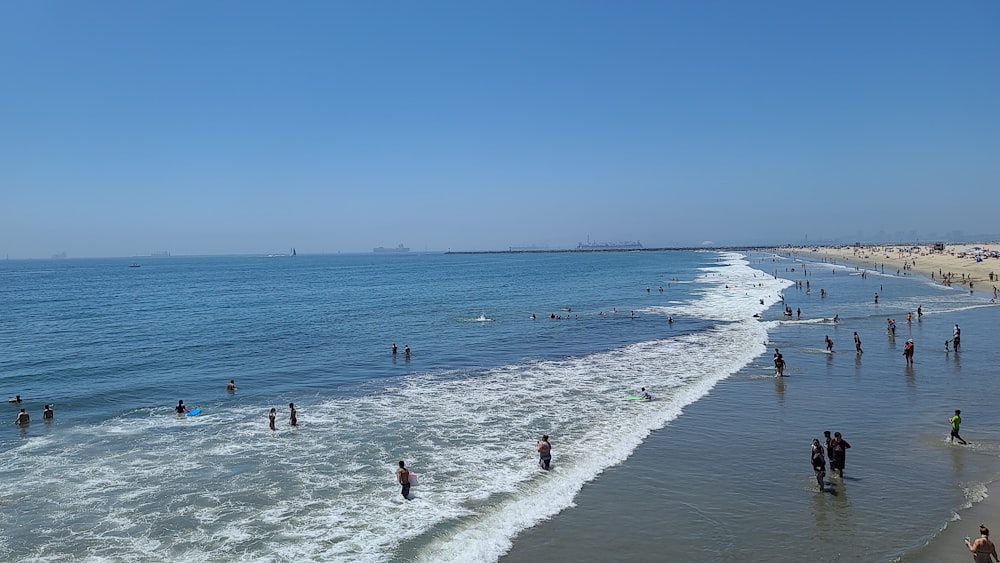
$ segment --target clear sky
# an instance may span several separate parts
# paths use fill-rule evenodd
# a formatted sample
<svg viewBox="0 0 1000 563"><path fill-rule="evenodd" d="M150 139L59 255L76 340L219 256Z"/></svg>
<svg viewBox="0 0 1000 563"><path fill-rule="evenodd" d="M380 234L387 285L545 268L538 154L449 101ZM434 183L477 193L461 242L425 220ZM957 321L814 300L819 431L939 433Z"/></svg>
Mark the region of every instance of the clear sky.
<svg viewBox="0 0 1000 563"><path fill-rule="evenodd" d="M0 257L133 256L164 250L177 254L369 252L372 247L405 244L415 250L498 250L513 246L571 247L582 241L640 240L646 247L790 243L836 238L942 237L947 233L1000 233L997 218L1000 176L1000 1L640 1L370 2L7 0L0 3Z"/></svg>

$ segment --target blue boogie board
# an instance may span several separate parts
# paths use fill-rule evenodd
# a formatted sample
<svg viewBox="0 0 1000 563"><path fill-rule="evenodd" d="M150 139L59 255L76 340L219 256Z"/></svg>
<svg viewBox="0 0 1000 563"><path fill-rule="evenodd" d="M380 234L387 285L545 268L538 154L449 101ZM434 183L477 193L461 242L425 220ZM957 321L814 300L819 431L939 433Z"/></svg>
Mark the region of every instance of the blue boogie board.
<svg viewBox="0 0 1000 563"><path fill-rule="evenodd" d="M198 415L201 411L200 407L192 410L185 414L189 417Z"/></svg>

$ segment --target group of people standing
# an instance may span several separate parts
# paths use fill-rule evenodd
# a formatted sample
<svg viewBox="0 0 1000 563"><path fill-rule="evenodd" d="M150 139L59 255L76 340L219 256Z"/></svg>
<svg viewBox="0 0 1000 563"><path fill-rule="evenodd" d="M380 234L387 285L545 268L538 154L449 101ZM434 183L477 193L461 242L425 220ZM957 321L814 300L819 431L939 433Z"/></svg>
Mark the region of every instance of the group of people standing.
<svg viewBox="0 0 1000 563"><path fill-rule="evenodd" d="M405 343L403 351L405 359L409 359L411 355L410 347ZM396 343L392 343L391 348L391 353L394 359L398 352L398 349Z"/></svg>
<svg viewBox="0 0 1000 563"><path fill-rule="evenodd" d="M294 403L289 402L290 413L289 411L289 425L293 427L297 427L297 411ZM277 413L276 408L272 407L269 412L269 427L272 431L276 430L276 419Z"/></svg>
<svg viewBox="0 0 1000 563"><path fill-rule="evenodd" d="M835 432L831 438L831 431L824 431L825 444L821 444L818 438L812 441L810 457L813 468L820 492L824 492L826 488L826 475L827 459L829 459L830 471L842 478L846 460L846 452L851 446L842 436L840 432Z"/></svg>
<svg viewBox="0 0 1000 563"><path fill-rule="evenodd" d="M14 423L19 426L27 425L30 421L30 415L25 408L21 408L15 417ZM45 404L43 409L42 416L43 420L50 421L54 418L54 412L50 404ZM15 404L22 404L22 399L20 395L16 395L8 400L8 403Z"/></svg>

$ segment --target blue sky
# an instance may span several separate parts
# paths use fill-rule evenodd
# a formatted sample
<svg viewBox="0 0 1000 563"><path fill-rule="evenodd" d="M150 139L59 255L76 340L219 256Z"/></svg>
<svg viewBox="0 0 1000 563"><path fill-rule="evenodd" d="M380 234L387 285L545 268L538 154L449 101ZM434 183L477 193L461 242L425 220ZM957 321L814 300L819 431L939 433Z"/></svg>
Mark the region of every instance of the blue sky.
<svg viewBox="0 0 1000 563"><path fill-rule="evenodd" d="M1000 168L1000 3L993 1L933 2L670 1L644 2L225 2L11 1L0 3L0 255L23 259L65 252L72 257L142 255L161 250L184 254L365 252L403 242L415 250L494 250L529 245L570 248L588 237L596 241L640 240L645 246L793 243L830 238L941 237L948 233L1000 233L995 209Z"/></svg>

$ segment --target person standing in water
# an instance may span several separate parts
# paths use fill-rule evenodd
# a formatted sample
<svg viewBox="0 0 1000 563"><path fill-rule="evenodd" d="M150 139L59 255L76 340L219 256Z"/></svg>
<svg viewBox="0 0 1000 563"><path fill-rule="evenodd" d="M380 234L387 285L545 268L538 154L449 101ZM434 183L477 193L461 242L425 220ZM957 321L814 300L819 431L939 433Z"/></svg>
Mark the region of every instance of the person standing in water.
<svg viewBox="0 0 1000 563"><path fill-rule="evenodd" d="M826 464L823 446L818 439L813 439L811 447L811 462L819 488L819 492L825 492L825 487Z"/></svg>
<svg viewBox="0 0 1000 563"><path fill-rule="evenodd" d="M970 552L973 553L974 563L993 563L994 560L1000 561L995 545L989 538L989 530L981 523L979 529L980 537L973 541L968 537L965 538L965 543Z"/></svg>
<svg viewBox="0 0 1000 563"><path fill-rule="evenodd" d="M50 404L45 404L43 412L43 420L52 420L54 416L54 412Z"/></svg>
<svg viewBox="0 0 1000 563"><path fill-rule="evenodd" d="M272 431L276 430L275 424L276 422L276 408L272 407L269 413L269 427Z"/></svg>
<svg viewBox="0 0 1000 563"><path fill-rule="evenodd" d="M536 449L539 454L539 466L546 470L550 469L551 459L551 446L548 435L543 435L537 444Z"/></svg>
<svg viewBox="0 0 1000 563"><path fill-rule="evenodd" d="M391 353L394 357L397 353L397 347L396 343L392 343L391 349Z"/></svg>
<svg viewBox="0 0 1000 563"><path fill-rule="evenodd" d="M832 352L833 350L833 342L829 337L827 334L825 337L825 347L827 352Z"/></svg>
<svg viewBox="0 0 1000 563"><path fill-rule="evenodd" d="M904 346L903 354L906 360L906 366L913 366L914 344L912 339L908 339Z"/></svg>
<svg viewBox="0 0 1000 563"><path fill-rule="evenodd" d="M233 379L231 379L227 385L226 390L230 392L235 392L237 388Z"/></svg>
<svg viewBox="0 0 1000 563"><path fill-rule="evenodd" d="M27 425L30 421L30 416L24 408L21 408L15 419L15 425Z"/></svg>
<svg viewBox="0 0 1000 563"><path fill-rule="evenodd" d="M409 500L410 482L409 471L405 466L404 460L400 460L398 463L399 468L396 473L398 482L401 486L401 494L405 500Z"/></svg>
<svg viewBox="0 0 1000 563"><path fill-rule="evenodd" d="M853 336L857 354L862 354L863 352L861 345L861 340L856 330L853 334Z"/></svg>
<svg viewBox="0 0 1000 563"><path fill-rule="evenodd" d="M175 406L175 412L178 414L184 414L190 411L189 410L185 405L184 406L183 400L179 400L177 406Z"/></svg>
<svg viewBox="0 0 1000 563"><path fill-rule="evenodd" d="M954 416L950 418L951 428L950 439L953 443L956 437L962 445L967 444L967 443L959 434L960 427L962 420L960 416L961 411L956 408Z"/></svg>
<svg viewBox="0 0 1000 563"><path fill-rule="evenodd" d="M832 453L830 457L830 467L832 472L839 473L840 478L843 478L843 472L846 462L846 449L849 449L851 446L842 436L840 432L835 432L833 440L831 440L829 447Z"/></svg>
<svg viewBox="0 0 1000 563"><path fill-rule="evenodd" d="M289 422L292 427L297 427L297 412L294 403L289 403L290 413L290 417Z"/></svg>

